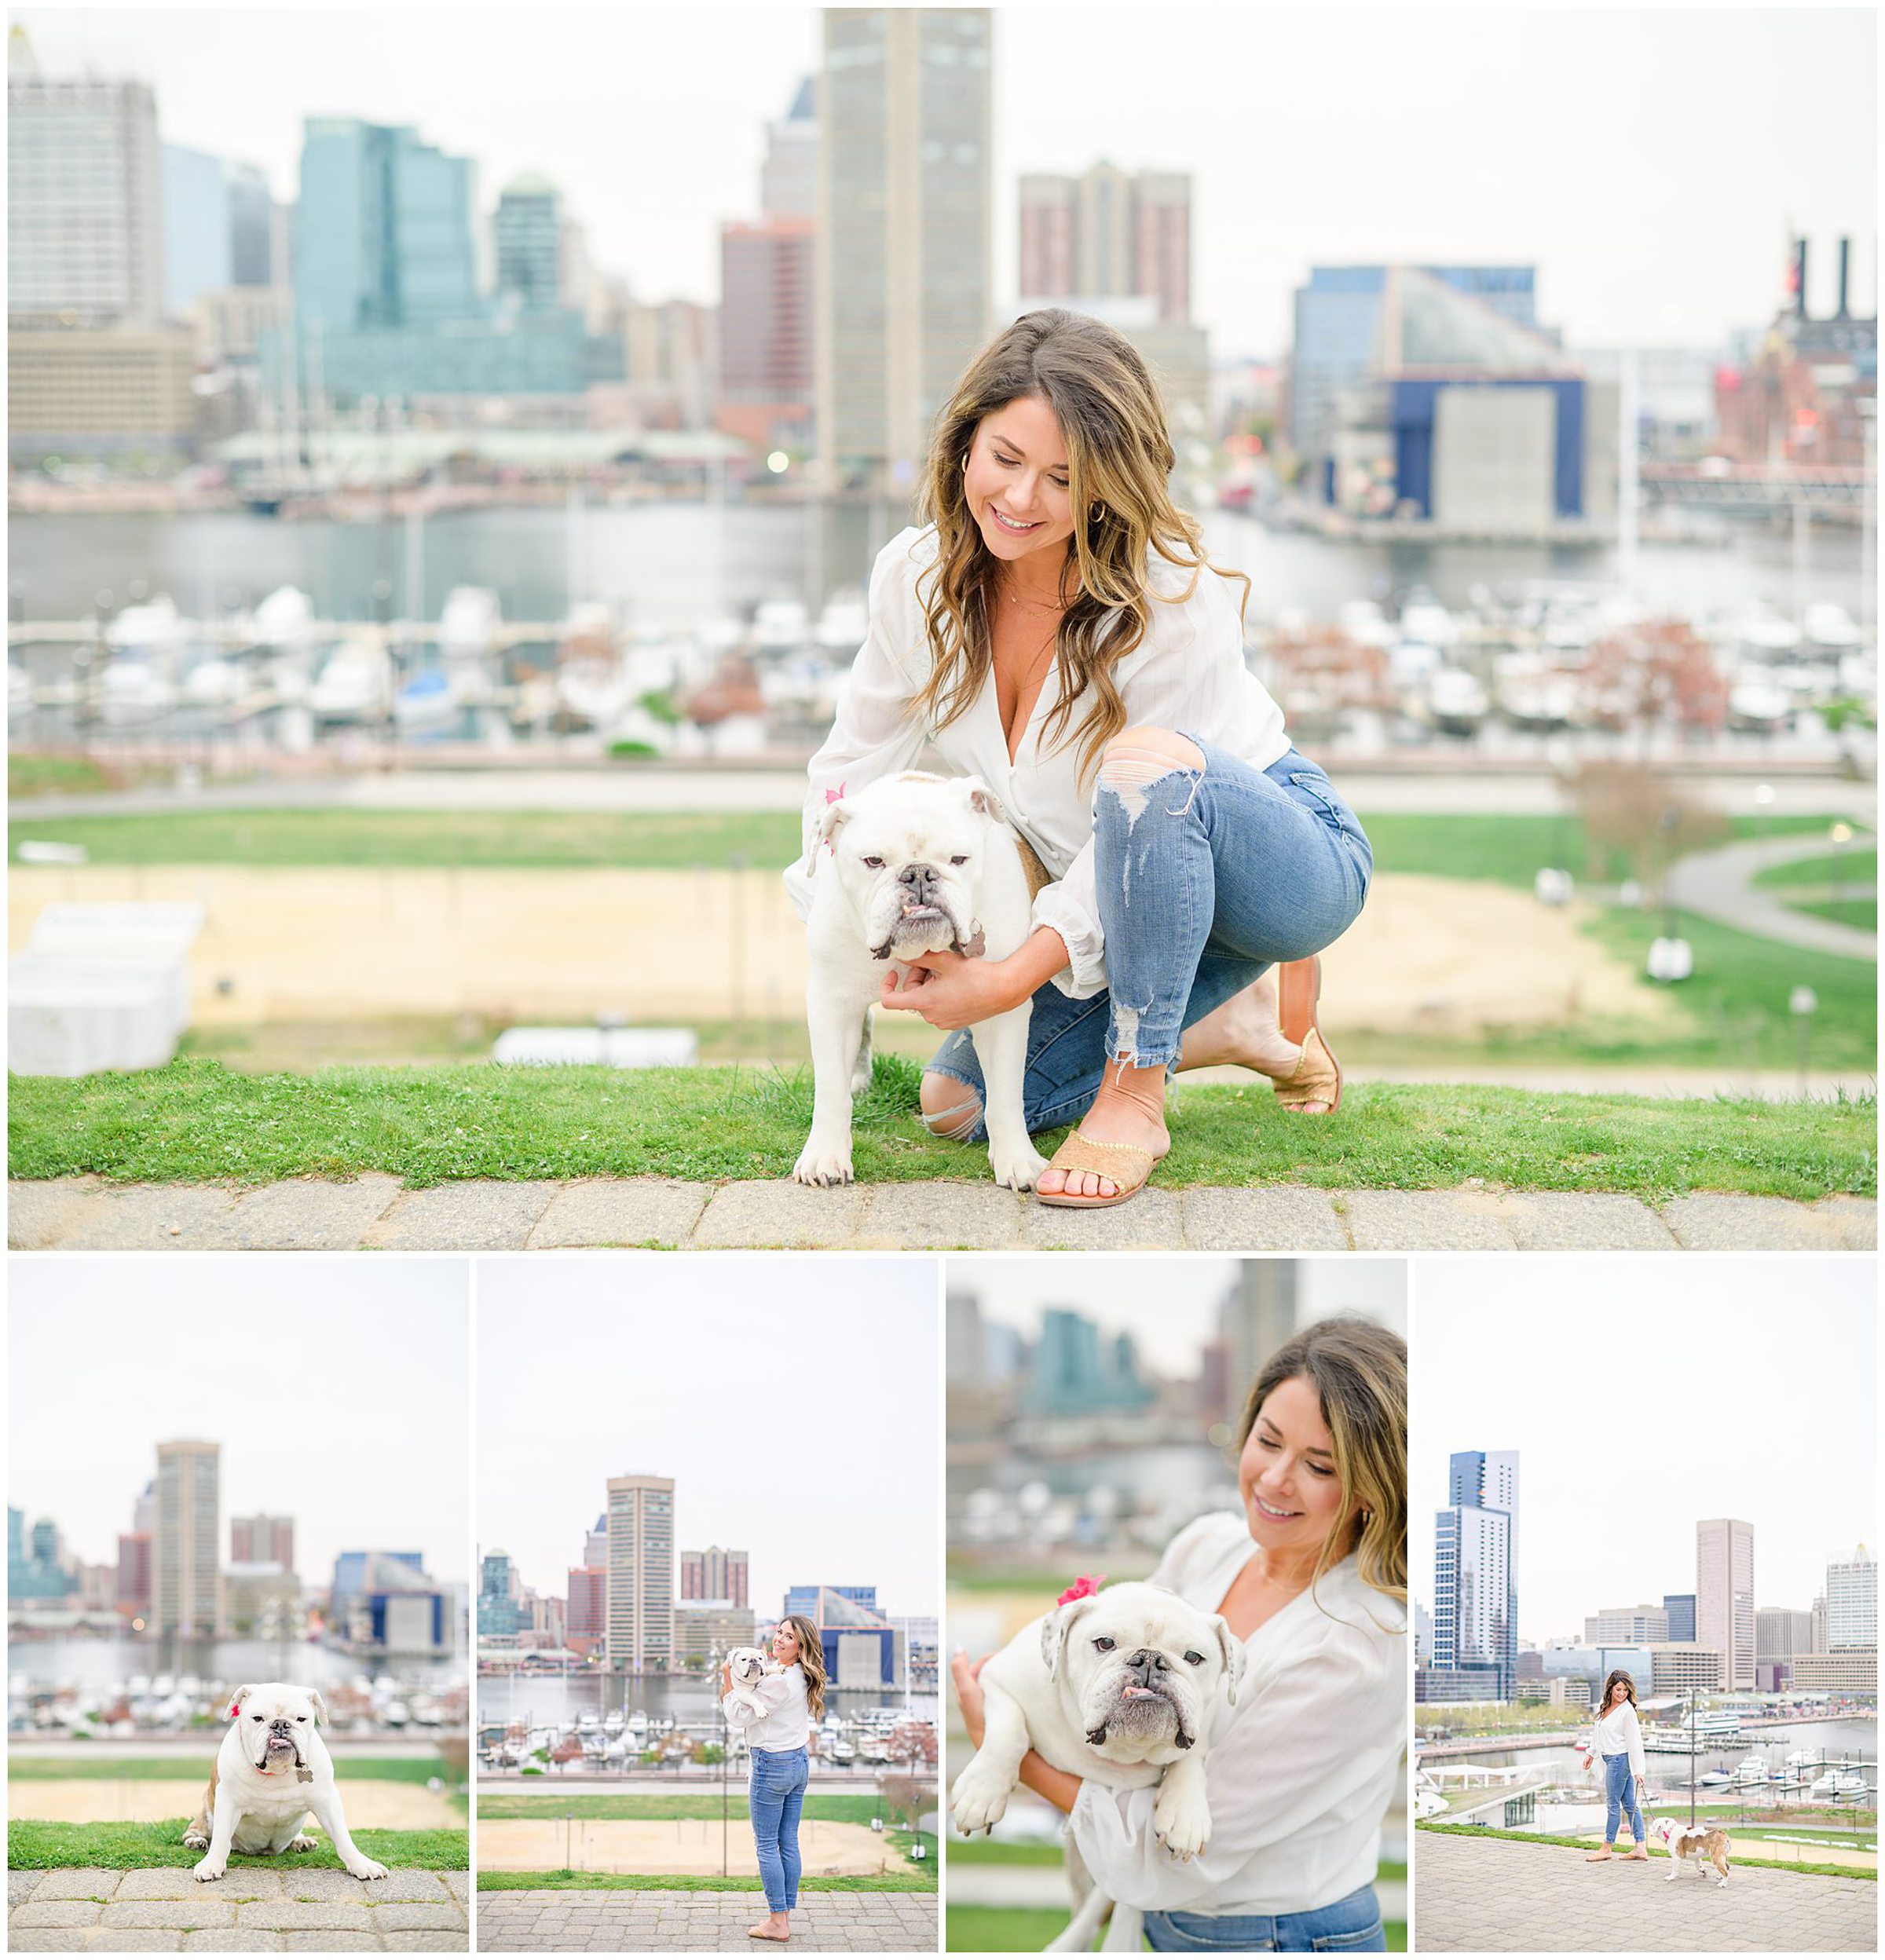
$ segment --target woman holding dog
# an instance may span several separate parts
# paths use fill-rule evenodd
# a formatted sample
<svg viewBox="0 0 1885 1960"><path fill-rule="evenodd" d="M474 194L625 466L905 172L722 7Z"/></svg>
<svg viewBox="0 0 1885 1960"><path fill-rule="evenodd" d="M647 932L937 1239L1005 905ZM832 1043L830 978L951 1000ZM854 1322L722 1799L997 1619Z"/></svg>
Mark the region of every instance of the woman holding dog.
<svg viewBox="0 0 1885 1960"><path fill-rule="evenodd" d="M776 1628L771 1648L781 1671L763 1676L748 1691L762 1706L758 1715L734 1695L730 1669L723 1666L723 1709L729 1721L744 1733L750 1750L749 1814L768 1911L767 1917L748 1930L751 1938L785 1944L790 1936L789 1914L796 1909L801 1863L797 1834L809 1772L808 1746L812 1725L822 1717L826 1677L818 1632L802 1616L789 1615Z"/></svg>
<svg viewBox="0 0 1885 1960"><path fill-rule="evenodd" d="M1603 1862L1612 1857L1620 1826L1620 1813L1627 1812L1634 1839L1633 1848L1625 1856L1628 1860L1647 1860L1646 1834L1638 1796L1647 1790L1646 1773L1633 1679L1626 1670L1616 1669L1605 1680L1591 1751L1603 1762L1606 1805L1605 1841L1602 1850L1587 1855L1587 1862Z"/></svg>
<svg viewBox="0 0 1885 1960"><path fill-rule="evenodd" d="M939 1135L981 1140L983 1084L970 1028L1031 999L1026 1111L1030 1132L1078 1121L1037 1187L1045 1203L1110 1206L1133 1196L1170 1145L1163 1106L1171 1071L1238 1062L1269 1076L1284 1108L1327 1113L1339 1102L1341 1072L1315 1025L1320 953L1352 923L1365 898L1373 859L1364 832L1323 770L1292 747L1276 703L1244 665L1240 605L1204 553L1198 521L1172 503L1167 481L1175 459L1155 386L1139 353L1117 332L1088 316L1047 308L1019 319L975 357L938 421L921 503L927 524L891 540L873 570L869 636L846 680L833 732L810 766L806 857L786 875L796 904L809 911L808 865L826 804L912 766L928 743L950 773L979 777L1039 862L1031 938L1001 960L945 951L921 956L902 987L887 978L882 1005L917 1014L946 1034L921 1091L924 1121Z"/></svg>
<svg viewBox="0 0 1885 1960"><path fill-rule="evenodd" d="M1200 1518L1175 1538L1151 1577L1205 1611L1221 1614L1246 1647L1246 1673L1235 1705L1218 1709L1206 1767L1211 1837L1202 1855L1181 1863L1164 1849L1152 1830L1156 1789L1112 1790L1060 1772L1031 1750L1023 1761L1020 1780L1069 1816L1069 1835L1095 1885L1122 1907L1140 1910L1153 1950L1385 1951L1381 1914L1373 1889L1382 1822L1403 1774L1406 1720L1406 1343L1374 1322L1344 1316L1312 1324L1276 1352L1252 1385L1240 1427L1237 1474L1243 1511ZM979 1747L983 1725L979 1666L958 1652L951 1669L969 1739Z"/></svg>

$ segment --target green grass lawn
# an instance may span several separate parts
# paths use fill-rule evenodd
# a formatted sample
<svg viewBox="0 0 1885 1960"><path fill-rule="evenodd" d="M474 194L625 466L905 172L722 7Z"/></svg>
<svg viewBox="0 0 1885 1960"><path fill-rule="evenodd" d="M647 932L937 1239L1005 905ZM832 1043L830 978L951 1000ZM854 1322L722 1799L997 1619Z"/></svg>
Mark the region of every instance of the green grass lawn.
<svg viewBox="0 0 1885 1960"><path fill-rule="evenodd" d="M85 1824L15 1819L8 1825L8 1864L12 1870L89 1867L116 1870L194 1867L204 1855L181 1843L188 1820L181 1817L171 1823ZM441 1829L425 1830L361 1830L352 1834L361 1851L393 1869L463 1870L469 1868L469 1832L463 1830ZM323 1834L319 1850L273 1857L251 1857L232 1852L229 1869L251 1868L280 1871L344 1869Z"/></svg>
<svg viewBox="0 0 1885 1960"><path fill-rule="evenodd" d="M8 792L9 801L52 795L90 795L107 792L121 786L98 763L84 758L9 753L8 759Z"/></svg>
<svg viewBox="0 0 1885 1960"><path fill-rule="evenodd" d="M643 1874L560 1870L513 1872L478 1871L476 1888L480 1892L525 1889L571 1890L609 1889L756 1892L759 1889L756 1878L725 1878L690 1874ZM939 1888L933 1863L928 1867L914 1867L907 1873L891 1872L874 1876L829 1876L805 1874L800 1880L800 1892L935 1892Z"/></svg>
<svg viewBox="0 0 1885 1960"><path fill-rule="evenodd" d="M1877 923L1877 900L1874 898L1830 898L1792 901L1791 909L1836 923L1876 933Z"/></svg>
<svg viewBox="0 0 1885 1960"><path fill-rule="evenodd" d="M1869 849L1855 848L1843 852L1799 859L1768 867L1755 874L1752 882L1761 887L1779 887L1847 884L1854 886L1876 885L1879 856L1876 846Z"/></svg>
<svg viewBox="0 0 1885 1960"><path fill-rule="evenodd" d="M9 1174L32 1179L91 1172L115 1180L269 1182L287 1176L386 1172L416 1186L467 1177L515 1179L641 1175L706 1180L786 1176L807 1132L812 1094L809 1071L683 1070L639 1072L631 1081L603 1068L514 1070L467 1066L408 1071L334 1067L310 1077L240 1075L212 1062L181 1061L146 1074L11 1079ZM1875 1190L1876 1106L1872 1099L1792 1104L1549 1095L1468 1085L1364 1084L1352 1091L1333 1118L1292 1119L1264 1092L1181 1086L1175 1099L1174 1149L1155 1175L1157 1183L1448 1188L1474 1176L1521 1189L1632 1192L1654 1201L1694 1189L1809 1198ZM915 1118L917 1066L880 1056L872 1089L858 1103L855 1162L861 1179L986 1180L986 1152L932 1137Z"/></svg>
<svg viewBox="0 0 1885 1960"><path fill-rule="evenodd" d="M719 1819L722 1815L721 1799L716 1794L602 1795L554 1792L554 1786L544 1795L522 1796L479 1790L477 1802L480 1821L569 1817L581 1819ZM803 1816L818 1821L864 1824L884 1814L881 1804L873 1794L812 1794L804 1798ZM729 1794L727 1814L736 1821L746 1822L749 1814L743 1775Z"/></svg>
<svg viewBox="0 0 1885 1960"><path fill-rule="evenodd" d="M174 1757L122 1758L53 1758L9 1755L6 1771L11 1781L53 1780L175 1780L202 1775L202 1764ZM401 1758L353 1758L341 1755L335 1758L336 1773L346 1780L388 1781L423 1785L434 1777L449 1778L439 1762Z"/></svg>

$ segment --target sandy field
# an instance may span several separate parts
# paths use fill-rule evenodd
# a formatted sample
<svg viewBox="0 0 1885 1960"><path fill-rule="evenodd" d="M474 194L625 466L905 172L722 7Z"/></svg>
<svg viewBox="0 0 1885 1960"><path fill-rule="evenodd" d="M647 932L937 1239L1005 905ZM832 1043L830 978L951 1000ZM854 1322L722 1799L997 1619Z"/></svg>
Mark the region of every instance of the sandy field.
<svg viewBox="0 0 1885 1960"><path fill-rule="evenodd" d="M190 1781L161 1779L9 1779L8 1785L8 1815L13 1819L76 1823L156 1822L194 1816L207 1781L207 1758L202 1777ZM419 1785L372 1779L348 1780L342 1772L339 1785L350 1828L444 1829L463 1827L465 1815L444 1797Z"/></svg>
<svg viewBox="0 0 1885 1960"><path fill-rule="evenodd" d="M720 1876L723 1842L729 1874L758 1879L758 1867L750 1823L735 1816L723 1831L720 1820L480 1820L478 1830L478 1863L481 1870L554 1870L680 1875ZM805 1819L801 1824L800 1841L804 1873L818 1875L867 1875L906 1868L902 1856L866 1826Z"/></svg>
<svg viewBox="0 0 1885 1960"><path fill-rule="evenodd" d="M470 1012L522 1021L586 1022L606 1011L639 1022L796 1018L801 1014L807 961L803 933L773 872L418 871L11 867L9 949L23 947L42 905L61 900L197 900L207 914L192 962L194 1020L203 1026ZM1686 1011L1579 931L1590 908L1543 909L1528 894L1488 882L1382 875L1360 921L1323 958L1332 1026L1465 1037L1489 1026L1530 1027L1588 1020L1682 1026Z"/></svg>

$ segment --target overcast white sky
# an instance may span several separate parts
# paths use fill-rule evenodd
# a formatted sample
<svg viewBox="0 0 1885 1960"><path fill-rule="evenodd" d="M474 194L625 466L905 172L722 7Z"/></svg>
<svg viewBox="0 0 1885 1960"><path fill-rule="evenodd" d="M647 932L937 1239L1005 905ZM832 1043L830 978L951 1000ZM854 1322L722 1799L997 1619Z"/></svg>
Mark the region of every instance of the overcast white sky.
<svg viewBox="0 0 1885 1960"><path fill-rule="evenodd" d="M324 1584L342 1549L420 1549L435 1579L463 1582L469 1576L469 1271L467 1261L275 1255L116 1259L69 1256L8 1260L9 1505L54 1519L85 1562L115 1563L118 1534L131 1529L135 1500L155 1474L157 1443L187 1438L221 1443L222 1560L229 1558L229 1518L261 1510L295 1519L297 1566L304 1581Z"/></svg>
<svg viewBox="0 0 1885 1960"><path fill-rule="evenodd" d="M677 1551L715 1544L749 1552L752 1603L775 1614L790 1585L877 1585L880 1603L895 1615L939 1611L940 1343L937 1262L797 1256L788 1257L480 1260L478 1270L479 1488L477 1530L481 1549L507 1549L539 1592L562 1595L614 1475L673 1476Z"/></svg>
<svg viewBox="0 0 1885 1960"><path fill-rule="evenodd" d="M1814 240L1815 307L1830 308L1835 236L1854 236L1858 306L1870 311L1876 286L1876 17L1872 8L1097 8L1028 3L996 10L994 269L998 306L1016 297L1014 180L1023 171L1083 169L1098 159L1195 173L1194 309L1220 354L1285 352L1292 291L1312 263L1401 259L1535 262L1541 315L1577 345L1718 346L1730 328L1764 326L1777 305L1789 226ZM284 196L295 192L302 117L338 113L415 124L430 141L479 159L484 204L518 170L541 170L562 185L603 268L628 276L641 297L718 298L718 222L755 213L764 122L781 115L818 57L819 15L811 8L645 5L496 10L408 4L222 9L28 7L16 10L47 68L139 73L156 82L165 138L263 164Z"/></svg>
<svg viewBox="0 0 1885 1960"><path fill-rule="evenodd" d="M1581 1632L1586 1614L1694 1589L1694 1523L1703 1517L1737 1516L1753 1524L1756 1605L1806 1609L1824 1585L1825 1565L1861 1541L1877 1550L1877 1269L1875 1260L1844 1257L1662 1258L1527 1255L1415 1260L1412 1383L1412 1565L1415 1597L1432 1606L1434 1513L1447 1502L1448 1457L1455 1450L1520 1450L1519 1622L1525 1641Z"/></svg>
<svg viewBox="0 0 1885 1960"><path fill-rule="evenodd" d="M976 1292L985 1316L1035 1337L1045 1307L1073 1307L1090 1316L1107 1333L1130 1332L1143 1358L1158 1373L1184 1379L1196 1372L1200 1345L1216 1334L1218 1305L1232 1281L1237 1260L1162 1255L1142 1257L952 1258L949 1263L949 1285ZM1407 1262L1400 1259L1332 1258L1298 1260L1300 1318L1305 1321L1347 1310L1361 1311L1406 1333Z"/></svg>

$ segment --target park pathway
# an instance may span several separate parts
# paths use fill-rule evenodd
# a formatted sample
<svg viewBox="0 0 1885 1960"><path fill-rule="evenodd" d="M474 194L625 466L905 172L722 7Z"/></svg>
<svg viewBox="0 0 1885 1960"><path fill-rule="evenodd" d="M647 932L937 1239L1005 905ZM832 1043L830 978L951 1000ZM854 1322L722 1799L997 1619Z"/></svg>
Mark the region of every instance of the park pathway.
<svg viewBox="0 0 1885 1960"><path fill-rule="evenodd" d="M599 1889L495 1891L479 1894L478 1945L481 1952L559 1951L662 1952L682 1950L751 1952L756 1946L746 1932L763 1914L763 1898L759 1893ZM936 1952L939 1943L938 1904L934 1893L820 1892L804 1892L792 1920L792 1952Z"/></svg>
<svg viewBox="0 0 1885 1960"><path fill-rule="evenodd" d="M1784 902L1787 889L1761 887L1752 882L1756 873L1779 865L1834 854L1825 835L1817 833L1746 841L1678 860L1667 876L1669 903L1738 930L1813 951L1876 962L1877 934L1801 912ZM1857 879L1847 887L1856 896L1869 887Z"/></svg>
<svg viewBox="0 0 1885 1960"><path fill-rule="evenodd" d="M1875 1881L1828 1878L1750 1867L1735 1867L1725 1889L1685 1871L1671 1882L1665 1859L1589 1866L1583 1851L1503 1838L1477 1838L1421 1830L1415 1837L1415 1940L1421 1952L1623 1951L1740 1952L1872 1951L1876 1950L1878 1886Z"/></svg>
<svg viewBox="0 0 1885 1960"><path fill-rule="evenodd" d="M469 1873L396 1869L384 1880L364 1883L334 1869L286 1873L234 1865L221 1881L203 1885L188 1867L122 1870L81 1868L9 1872L8 1947L11 1951L470 1951Z"/></svg>
<svg viewBox="0 0 1885 1960"><path fill-rule="evenodd" d="M540 1182L467 1180L411 1190L393 1176L373 1172L342 1183L305 1176L245 1190L218 1184L115 1184L91 1176L9 1184L9 1246L16 1250L178 1249L502 1251L616 1247L673 1249L1201 1250L1228 1251L1869 1250L1876 1248L1876 1201L1839 1195L1812 1203L1767 1197L1700 1193L1653 1205L1630 1194L1505 1191L1476 1184L1443 1190L1330 1190L1305 1187L1151 1188L1123 1206L1089 1212L1045 1206L989 1183L928 1181L811 1190L782 1179L705 1183L648 1177Z"/></svg>

